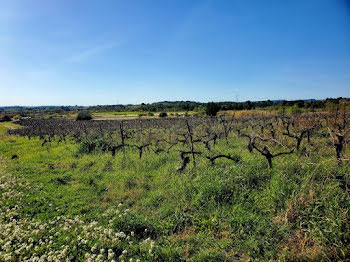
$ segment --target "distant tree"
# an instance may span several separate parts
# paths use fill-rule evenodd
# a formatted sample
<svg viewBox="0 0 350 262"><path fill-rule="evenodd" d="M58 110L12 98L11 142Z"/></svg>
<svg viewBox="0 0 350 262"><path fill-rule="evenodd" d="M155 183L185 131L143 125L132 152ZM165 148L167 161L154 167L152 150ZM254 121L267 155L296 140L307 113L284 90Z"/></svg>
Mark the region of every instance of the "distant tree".
<svg viewBox="0 0 350 262"><path fill-rule="evenodd" d="M78 115L76 119L77 120L90 120L92 119L92 115L87 111L80 111L78 114Z"/></svg>
<svg viewBox="0 0 350 262"><path fill-rule="evenodd" d="M250 101L249 100L245 102L243 106L244 109L249 110L253 109L254 108L254 104Z"/></svg>
<svg viewBox="0 0 350 262"><path fill-rule="evenodd" d="M218 112L219 112L221 108L219 104L213 102L209 102L208 104L207 102L206 110L206 114L210 116L216 116Z"/></svg>
<svg viewBox="0 0 350 262"><path fill-rule="evenodd" d="M306 107L305 106L305 102L303 100L300 100L296 101L296 103L297 107L302 108Z"/></svg>

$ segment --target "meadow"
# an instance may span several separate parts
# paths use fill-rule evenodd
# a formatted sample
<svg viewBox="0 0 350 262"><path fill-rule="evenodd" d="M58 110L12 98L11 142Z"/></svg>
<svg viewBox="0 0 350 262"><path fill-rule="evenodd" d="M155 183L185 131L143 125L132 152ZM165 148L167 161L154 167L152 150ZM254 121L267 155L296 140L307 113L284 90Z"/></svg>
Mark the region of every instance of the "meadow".
<svg viewBox="0 0 350 262"><path fill-rule="evenodd" d="M345 145L349 132L349 113L338 111L333 112L284 115L280 116L275 114L209 117L189 116L180 118L88 121L77 121L66 119L39 120L29 119L14 123L0 122L0 261L346 261L350 255L349 191L349 153Z"/></svg>

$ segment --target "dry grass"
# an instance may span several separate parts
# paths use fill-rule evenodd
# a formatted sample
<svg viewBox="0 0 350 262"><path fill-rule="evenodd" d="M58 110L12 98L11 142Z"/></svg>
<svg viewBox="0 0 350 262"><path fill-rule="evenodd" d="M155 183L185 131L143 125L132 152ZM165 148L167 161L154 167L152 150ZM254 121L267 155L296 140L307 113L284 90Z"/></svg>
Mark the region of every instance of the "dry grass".
<svg viewBox="0 0 350 262"><path fill-rule="evenodd" d="M307 230L300 230L294 233L291 237L286 239L286 242L279 255L279 259L283 261L319 261L326 258L325 251L323 247L318 244L316 240L315 240L309 235Z"/></svg>
<svg viewBox="0 0 350 262"><path fill-rule="evenodd" d="M303 193L297 198L291 200L287 205L284 216L282 220L283 221L287 223L295 223L298 218L300 215L301 211L305 208L310 205L310 203L314 201L314 189L312 183L307 194Z"/></svg>
<svg viewBox="0 0 350 262"><path fill-rule="evenodd" d="M217 114L219 115L234 116L239 118L242 117L247 117L259 115L262 116L271 116L276 114L276 111L270 111L259 109L256 109L252 110L233 110L221 111Z"/></svg>

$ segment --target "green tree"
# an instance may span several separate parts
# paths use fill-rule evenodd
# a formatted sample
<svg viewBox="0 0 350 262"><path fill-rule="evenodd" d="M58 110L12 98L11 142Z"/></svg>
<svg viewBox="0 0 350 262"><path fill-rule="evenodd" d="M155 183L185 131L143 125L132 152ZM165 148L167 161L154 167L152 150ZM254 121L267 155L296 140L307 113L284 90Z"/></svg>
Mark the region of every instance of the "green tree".
<svg viewBox="0 0 350 262"><path fill-rule="evenodd" d="M210 116L216 116L218 112L219 112L221 108L218 104L213 102L209 102L208 104L207 102L206 110L206 114Z"/></svg>
<svg viewBox="0 0 350 262"><path fill-rule="evenodd" d="M80 111L78 114L76 121L77 120L90 120L92 119L92 115L87 111Z"/></svg>

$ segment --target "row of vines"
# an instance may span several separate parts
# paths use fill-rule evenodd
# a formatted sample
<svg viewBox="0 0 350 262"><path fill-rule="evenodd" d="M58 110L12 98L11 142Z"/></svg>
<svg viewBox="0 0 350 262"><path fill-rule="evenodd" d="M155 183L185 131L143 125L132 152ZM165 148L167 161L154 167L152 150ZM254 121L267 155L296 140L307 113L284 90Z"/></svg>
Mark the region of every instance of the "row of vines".
<svg viewBox="0 0 350 262"><path fill-rule="evenodd" d="M293 154L301 154L309 157L326 148L333 148L334 156L339 164L349 160L345 156L348 135L350 131L349 114L346 110L336 110L327 113L321 113L275 116L269 116L259 115L247 117L196 117L160 119L139 119L119 121L115 120L109 121L76 121L65 119L42 120L36 119L27 119L19 122L24 128L9 130L10 134L25 136L30 139L40 137L43 147L47 144L55 142L60 143L69 140L80 144L81 152L92 153L98 151L114 155L125 152L125 148L131 148L137 151L141 160L145 153L163 154L177 151L181 164L176 171L181 172L185 170L187 165L191 163L195 166L197 158L205 158L211 165L215 165L217 159L224 158L236 162L242 161L239 155L224 154L214 149L219 142L228 148L235 147L235 141L245 138L247 149L252 153L256 152L265 158L269 167L273 168L273 161L277 156Z"/></svg>

